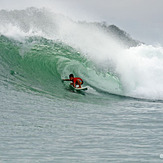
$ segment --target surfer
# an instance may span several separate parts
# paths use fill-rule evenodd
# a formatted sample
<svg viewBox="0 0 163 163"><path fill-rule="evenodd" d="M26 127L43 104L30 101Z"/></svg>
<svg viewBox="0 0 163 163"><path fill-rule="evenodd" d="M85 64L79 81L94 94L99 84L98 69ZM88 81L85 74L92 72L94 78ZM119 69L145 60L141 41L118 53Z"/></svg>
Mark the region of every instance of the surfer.
<svg viewBox="0 0 163 163"><path fill-rule="evenodd" d="M82 83L83 85L83 80L82 79L78 77L74 77L73 73L72 75L71 73L69 76L69 79L62 79L62 81L72 81L72 83L70 83L72 86L76 88L76 85L79 85L78 89L79 88L81 88Z"/></svg>

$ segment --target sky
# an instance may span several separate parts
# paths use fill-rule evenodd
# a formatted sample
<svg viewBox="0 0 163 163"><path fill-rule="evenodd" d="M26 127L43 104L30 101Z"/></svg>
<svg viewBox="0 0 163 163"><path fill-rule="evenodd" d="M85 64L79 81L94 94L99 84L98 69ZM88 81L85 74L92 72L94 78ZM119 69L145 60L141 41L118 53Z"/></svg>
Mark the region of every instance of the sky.
<svg viewBox="0 0 163 163"><path fill-rule="evenodd" d="M148 44L156 45L159 44L163 47L163 31L162 33L163 25L163 0L45 0L0 0L0 9L24 9L28 7L35 7L42 8L40 7L50 8L53 12L57 13L61 13L75 20L94 21L102 22L103 21L109 25L113 24L117 26L121 29L127 32L133 38Z"/></svg>

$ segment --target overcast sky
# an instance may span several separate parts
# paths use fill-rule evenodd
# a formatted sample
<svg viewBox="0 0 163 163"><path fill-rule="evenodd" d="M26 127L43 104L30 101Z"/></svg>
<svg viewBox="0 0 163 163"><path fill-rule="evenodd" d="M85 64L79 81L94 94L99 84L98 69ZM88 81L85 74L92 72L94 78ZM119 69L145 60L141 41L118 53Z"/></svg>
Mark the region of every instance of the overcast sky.
<svg viewBox="0 0 163 163"><path fill-rule="evenodd" d="M98 21L105 21L109 24L114 24L128 33L135 39L142 41L148 44L155 44L160 43L163 47L163 0L0 0L0 9L23 9L27 7L46 7L51 8L54 12L58 13L62 13L65 15L77 20Z"/></svg>

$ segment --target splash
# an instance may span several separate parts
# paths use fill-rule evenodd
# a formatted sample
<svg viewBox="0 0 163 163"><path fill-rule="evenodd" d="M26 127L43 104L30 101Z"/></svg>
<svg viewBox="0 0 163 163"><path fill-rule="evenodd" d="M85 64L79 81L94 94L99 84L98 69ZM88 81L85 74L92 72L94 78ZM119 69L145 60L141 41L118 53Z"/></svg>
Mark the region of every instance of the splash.
<svg viewBox="0 0 163 163"><path fill-rule="evenodd" d="M37 58L37 63L42 63L43 57L46 61L47 67L51 67L54 71L53 75L58 74L56 79L60 81L60 78L68 76L72 72L81 77L85 80L87 84L96 89L110 93L138 98L157 99L163 99L163 78L161 74L163 74L163 47L155 47L151 45L145 45L134 42L136 46L132 47L127 45L126 41L123 42L122 36L123 32L116 34L112 32L105 25L97 23L76 22L66 17L49 12L45 9L40 9L30 8L30 9L18 11L0 11L0 34L19 41L23 43L18 54L22 57L30 58L28 63L36 61L32 61ZM44 53L42 53L38 50L39 54L38 55L36 48L41 49L43 48ZM29 39L36 37L32 41L29 45ZM132 39L128 39L131 46ZM55 68L51 66L54 62ZM33 46L35 47L35 51L32 50ZM40 64L43 68L45 64ZM52 76L48 76L49 80ZM123 36L124 40L126 36ZM27 53L29 49L30 53ZM43 80L43 76L42 78L39 80ZM62 46L58 45L62 44Z"/></svg>

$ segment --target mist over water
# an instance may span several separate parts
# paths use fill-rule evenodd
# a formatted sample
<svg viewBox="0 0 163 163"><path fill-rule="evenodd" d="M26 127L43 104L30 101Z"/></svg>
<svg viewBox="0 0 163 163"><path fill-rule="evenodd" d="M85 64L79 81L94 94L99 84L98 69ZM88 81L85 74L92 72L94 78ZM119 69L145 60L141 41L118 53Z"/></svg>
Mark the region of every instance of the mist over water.
<svg viewBox="0 0 163 163"><path fill-rule="evenodd" d="M0 33L10 38L13 38L19 41L23 41L25 38L30 37L37 36L52 40L56 42L62 42L66 45L71 47L77 51L84 57L90 61L94 64L96 70L92 72L92 70L85 69L85 72L81 72L87 74L87 78L84 79L91 85L107 92L122 95L134 97L138 98L153 99L163 99L163 79L162 75L163 69L163 47L155 47L151 45L139 45L135 47L126 48L118 38L111 35L107 31L93 23L76 22L62 15L55 14L44 9L29 8L26 10L22 10L6 11L4 10L0 11L1 22L0 25ZM60 74L63 77L69 74ZM111 78L109 74L114 75ZM117 81L115 85L115 77Z"/></svg>

